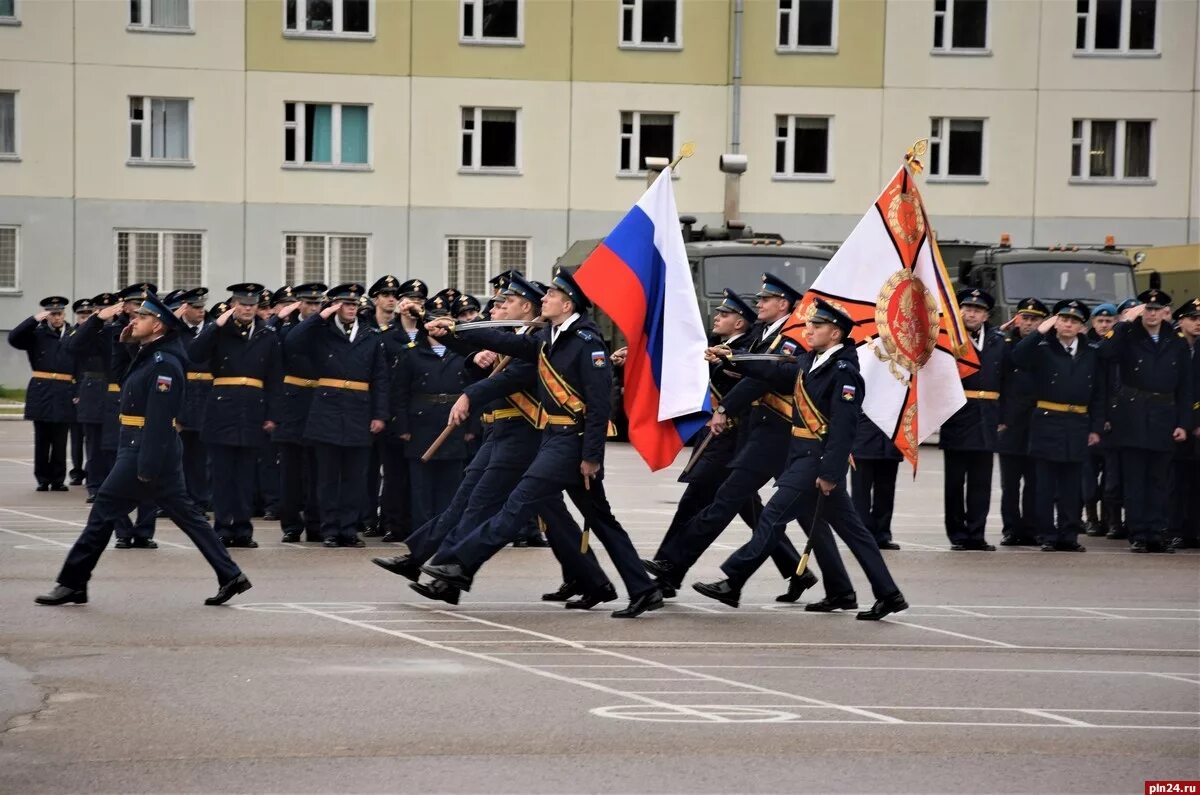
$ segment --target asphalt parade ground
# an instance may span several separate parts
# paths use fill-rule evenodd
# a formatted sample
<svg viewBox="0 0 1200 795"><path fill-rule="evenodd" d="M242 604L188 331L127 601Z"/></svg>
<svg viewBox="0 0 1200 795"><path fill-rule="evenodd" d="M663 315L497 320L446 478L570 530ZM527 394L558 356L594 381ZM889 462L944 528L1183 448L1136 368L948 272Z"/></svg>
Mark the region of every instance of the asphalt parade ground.
<svg viewBox="0 0 1200 795"><path fill-rule="evenodd" d="M169 520L158 520L159 550L108 550L90 587L91 604L56 608L36 607L86 517L85 492L35 494L28 423L3 422L0 433L0 792L923 792L1036 792L1141 793L1147 779L1200 779L1200 554L1130 555L1121 541L1086 539L1086 555L1003 548L993 553L949 551L941 525L941 458L926 447L916 483L902 471L893 533L903 549L884 554L912 609L876 624L773 602L784 586L769 563L751 583L737 611L685 590L664 609L627 622L607 616L617 602L583 614L537 598L560 583L549 549L507 549L489 563L459 607L425 601L368 560L397 548L371 539L363 550L280 543L277 525L257 522L259 549L234 551L255 587L222 608L201 605L217 586L205 562ZM616 513L648 556L664 531L682 488L672 471L650 475L627 445L608 452L608 490ZM739 520L697 566L695 577L714 580L722 557L749 535ZM871 603L865 580L848 559L864 610ZM988 540L999 540L998 508L993 504Z"/></svg>

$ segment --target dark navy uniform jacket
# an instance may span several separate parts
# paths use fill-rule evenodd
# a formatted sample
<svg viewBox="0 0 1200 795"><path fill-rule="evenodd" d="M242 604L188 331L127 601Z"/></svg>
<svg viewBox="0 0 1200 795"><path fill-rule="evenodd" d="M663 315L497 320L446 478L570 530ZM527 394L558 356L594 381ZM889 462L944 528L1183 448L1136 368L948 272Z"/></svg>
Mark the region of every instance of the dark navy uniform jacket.
<svg viewBox="0 0 1200 795"><path fill-rule="evenodd" d="M1023 338L1018 330L1014 329L1004 334L1005 347L1002 358L999 409L999 423L1006 428L997 434L996 452L1003 454L1025 455L1028 449L1030 424L1035 398L1033 378L1029 371L1017 366L1012 353Z"/></svg>
<svg viewBox="0 0 1200 795"><path fill-rule="evenodd" d="M824 480L839 483L845 478L865 395L865 386L858 369L857 349L851 345L843 345L814 370L809 371L818 354L811 351L800 352L795 363L751 362L739 363L737 367L747 374L765 380L774 388L780 390L798 390L797 379L802 377L804 390L824 420L825 432L820 439L800 438L789 433L790 447L787 473L793 472L792 464L796 459L816 456L820 458L816 474ZM810 490L816 486L813 482L786 482L787 474L777 482L802 490ZM793 414L793 427L805 429L804 413L796 410Z"/></svg>
<svg viewBox="0 0 1200 795"><path fill-rule="evenodd" d="M1082 462L1088 454L1087 434L1101 432L1105 422L1105 368L1095 343L1090 343L1082 333L1077 339L1075 356L1071 357L1054 334L1044 335L1034 331L1017 344L1012 353L1015 363L1031 374L1036 401L1088 408L1086 413L1069 412L1036 405L1032 412L1027 454L1038 459L1060 462Z"/></svg>
<svg viewBox="0 0 1200 795"><path fill-rule="evenodd" d="M545 348L549 364L574 391L586 407L581 420L569 425L547 425L543 431L539 453L526 475L566 484L580 484L579 463L584 460L602 465L611 409L612 374L605 345L598 329L586 314L581 313L571 326L560 334L554 344L550 343L551 328L546 327L529 334L519 335L488 329L460 333L469 334L468 340L490 350L530 362L535 366L527 370L522 368L510 375L506 371L497 378L506 378L505 387L511 391L518 387L537 392L538 400L546 412L561 416L565 415L538 375L537 366L540 352Z"/></svg>
<svg viewBox="0 0 1200 795"><path fill-rule="evenodd" d="M868 460L882 460L903 461L903 455L888 436L869 418L864 414L860 416L852 449L855 459Z"/></svg>
<svg viewBox="0 0 1200 795"><path fill-rule="evenodd" d="M212 372L207 362L186 361L188 385L183 406L178 419L178 425L181 430L192 431L202 431L204 427L205 411L212 388L212 380L203 376L211 376ZM215 324L211 321L205 320L193 330L189 327L180 332L181 340L185 345L195 339L203 329ZM197 378L193 374L201 376Z"/></svg>
<svg viewBox="0 0 1200 795"><path fill-rule="evenodd" d="M688 473L679 475L678 481L687 483L723 480L727 471L739 448L739 434L742 417L728 415L729 424L724 432L709 441L703 453ZM728 396L743 379L743 375L723 362L710 363L710 389L715 407L725 402ZM736 353L747 351L755 338L753 327L727 345ZM761 337L761 327L757 333Z"/></svg>
<svg viewBox="0 0 1200 795"><path fill-rule="evenodd" d="M961 380L968 402L943 424L939 433L939 447L944 450L961 451L994 452L997 446L997 429L1001 419L999 401L996 395L1001 391L1004 353L1007 347L1003 333L985 325L983 349L979 352L980 370ZM992 393L992 397L972 397L981 393Z"/></svg>
<svg viewBox="0 0 1200 795"><path fill-rule="evenodd" d="M120 381L131 361L131 345L119 342L120 334L125 325L119 318L104 322L97 313L88 318L67 341L67 345L79 356L87 357L98 365L105 381L105 387L99 414L101 427L101 449L107 451L117 451L119 433Z"/></svg>
<svg viewBox="0 0 1200 795"><path fill-rule="evenodd" d="M1188 459L1200 459L1200 441L1193 432L1195 428L1200 428L1200 342L1193 346L1189 346L1189 354L1192 378L1192 418L1190 426L1184 426L1188 433L1188 440L1176 445L1176 456Z"/></svg>
<svg viewBox="0 0 1200 795"><path fill-rule="evenodd" d="M1110 420L1113 432L1112 438L1115 446L1150 450L1169 451L1173 449L1172 431L1177 427L1190 428L1192 424L1192 391L1191 356L1188 344L1166 322L1161 326L1159 341L1155 343L1139 320L1135 322L1118 322L1100 348L1100 357L1117 362L1119 383L1116 388Z"/></svg>
<svg viewBox="0 0 1200 795"><path fill-rule="evenodd" d="M778 475L786 465L790 443L791 412L790 387L779 391L766 382L752 376L741 380L725 397L724 404L727 415L738 418L737 453L728 464L728 468L743 469L762 474ZM802 350L794 341L781 337L778 330L763 339L763 333L768 324L756 323L747 334L750 338L747 351L751 353L768 353L793 354ZM749 375L751 370L738 366L739 371Z"/></svg>
<svg viewBox="0 0 1200 795"><path fill-rule="evenodd" d="M33 371L61 374L67 376L67 380L59 380L31 377L27 388L24 415L26 420L56 423L75 423L74 394L75 357L63 343L67 330L65 326L62 333L52 330L46 322L39 322L31 316L19 324L9 332L8 341L12 347L25 351Z"/></svg>
<svg viewBox="0 0 1200 795"><path fill-rule="evenodd" d="M76 401L75 405L76 423L92 425L103 425L109 379L106 356L96 336L88 333L87 324L94 316L69 330L63 340L63 345L74 358L76 365Z"/></svg>
<svg viewBox="0 0 1200 795"><path fill-rule="evenodd" d="M182 448L174 423L182 407L187 386L185 364L187 357L177 335L171 334L135 350L129 369L121 381L120 414L141 420L141 427L125 424L120 425L118 459L135 456L137 477L145 482L180 476Z"/></svg>
<svg viewBox="0 0 1200 795"><path fill-rule="evenodd" d="M282 394L277 426L272 435L272 441L298 444L302 442L313 397L316 391L317 372L308 350L297 344L290 334L299 326L300 321L294 319L284 323L276 316L267 321L276 331L282 347L282 371L284 379L281 389Z"/></svg>
<svg viewBox="0 0 1200 795"><path fill-rule="evenodd" d="M248 338L232 318L223 327L213 323L205 326L187 346L187 354L193 365L200 366L207 362L214 376L213 387L205 406L203 432L208 443L242 447L260 447L263 441L263 425L266 420L278 421L280 389L282 379L280 342L275 331L256 318ZM224 378L247 378L260 380L263 386L238 385L228 386L218 385L217 380Z"/></svg>
<svg viewBox="0 0 1200 795"><path fill-rule="evenodd" d="M446 427L451 407L466 386L475 379L469 375L465 357L448 346L441 357L434 352L428 338L417 338L400 358L392 374L390 402L396 435L412 434L404 454L409 458L419 458ZM456 428L433 456L433 460L465 459L469 457L464 435L479 430L468 423Z"/></svg>
<svg viewBox="0 0 1200 795"><path fill-rule="evenodd" d="M334 318L326 319L316 313L300 323L288 333L288 342L308 351L317 378L369 384L368 390L352 389L318 384L314 389L303 438L311 442L348 447L370 447L374 438L370 431L371 420L388 421L389 370L380 333L370 325L359 322L354 341L349 341L337 327L338 323Z"/></svg>

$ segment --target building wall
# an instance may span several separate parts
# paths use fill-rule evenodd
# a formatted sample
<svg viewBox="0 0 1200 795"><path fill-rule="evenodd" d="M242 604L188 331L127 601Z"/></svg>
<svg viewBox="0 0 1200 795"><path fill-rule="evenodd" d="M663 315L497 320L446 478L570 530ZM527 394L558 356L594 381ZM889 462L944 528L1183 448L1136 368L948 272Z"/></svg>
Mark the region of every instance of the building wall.
<svg viewBox="0 0 1200 795"><path fill-rule="evenodd" d="M382 75L410 75L411 5L409 0L375 0L375 35L369 39L304 36L284 32L284 0L245 0L245 61L247 70L280 72ZM195 2L222 4L226 0L195 0Z"/></svg>

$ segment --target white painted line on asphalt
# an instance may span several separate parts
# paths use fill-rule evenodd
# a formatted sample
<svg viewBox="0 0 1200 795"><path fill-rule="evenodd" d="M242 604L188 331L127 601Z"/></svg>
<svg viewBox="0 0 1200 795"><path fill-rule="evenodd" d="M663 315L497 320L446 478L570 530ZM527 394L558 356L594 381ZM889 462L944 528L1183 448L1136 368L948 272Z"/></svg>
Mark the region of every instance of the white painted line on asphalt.
<svg viewBox="0 0 1200 795"><path fill-rule="evenodd" d="M1107 612L1090 608L1074 608L1075 610L1090 613L1100 617L1118 619L1128 619L1131 617L1116 614L1111 612ZM1190 620L1187 618L1179 618L1178 620ZM1162 618L1160 617L1151 617L1154 618Z"/></svg>
<svg viewBox="0 0 1200 795"><path fill-rule="evenodd" d="M1040 717L1061 722L1068 725L1095 728L1096 725L1060 715L1051 712L1035 709L1020 709L1017 711L1030 715Z"/></svg>
<svg viewBox="0 0 1200 795"><path fill-rule="evenodd" d="M693 682L698 681L693 677L579 677L585 681L680 681Z"/></svg>
<svg viewBox="0 0 1200 795"><path fill-rule="evenodd" d="M0 531L45 543L56 545L56 546L69 549L74 545L72 544L23 532L0 527Z"/></svg>
<svg viewBox="0 0 1200 795"><path fill-rule="evenodd" d="M1200 679L1190 678L1182 676L1164 673L1153 673L1149 675L1171 680L1183 682L1194 685L1200 685Z"/></svg>
<svg viewBox="0 0 1200 795"><path fill-rule="evenodd" d="M990 618L985 614L961 608L946 606L944 606L944 609L953 611L961 614L967 616L982 618ZM937 616L922 616L923 618L928 617L932 618Z"/></svg>
<svg viewBox="0 0 1200 795"><path fill-rule="evenodd" d="M1078 647L1066 646L1023 646L1010 644L1004 647L973 644L925 644L883 643L756 641L655 641L598 639L579 641L586 647L643 647L669 649L676 648L781 648L872 648L896 650L924 650L947 649L977 651L1009 651L1080 652L1104 652L1162 654L1175 654L1187 656L1200 656L1200 650L1189 648Z"/></svg>
<svg viewBox="0 0 1200 795"><path fill-rule="evenodd" d="M673 604L711 614L727 614L729 611L724 611L704 605L700 605L682 602L674 602Z"/></svg>
<svg viewBox="0 0 1200 795"><path fill-rule="evenodd" d="M87 523L59 519L42 515L17 510L8 508L0 508L0 511L3 511L27 517L71 526L81 528L85 527ZM195 550L195 546L176 543L160 538L155 538L159 545L180 549Z"/></svg>
<svg viewBox="0 0 1200 795"><path fill-rule="evenodd" d="M701 664L688 667L699 669L799 670L870 671L889 673L898 672L975 673L1047 674L1117 676L1145 676L1162 677L1192 684L1200 684L1200 682L1167 672L1133 671L1127 670L1061 669L954 667L880 666L791 665L736 664Z"/></svg>
<svg viewBox="0 0 1200 795"><path fill-rule="evenodd" d="M893 618L889 618L885 620L889 623L901 625L957 637L968 640L972 640L996 646L1010 648L1019 648L1017 645L1001 641L994 640L938 628L926 626Z"/></svg>

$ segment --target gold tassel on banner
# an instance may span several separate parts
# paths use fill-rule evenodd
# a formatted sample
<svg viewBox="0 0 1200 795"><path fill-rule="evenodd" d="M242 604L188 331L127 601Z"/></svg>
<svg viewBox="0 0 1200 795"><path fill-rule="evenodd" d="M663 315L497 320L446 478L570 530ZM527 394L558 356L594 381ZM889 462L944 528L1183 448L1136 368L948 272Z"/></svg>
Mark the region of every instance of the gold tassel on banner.
<svg viewBox="0 0 1200 795"><path fill-rule="evenodd" d="M907 151L904 157L905 164L909 167L913 174L920 174L924 170L924 166L918 158L922 156L926 153L928 146L928 138L923 138L917 140Z"/></svg>

